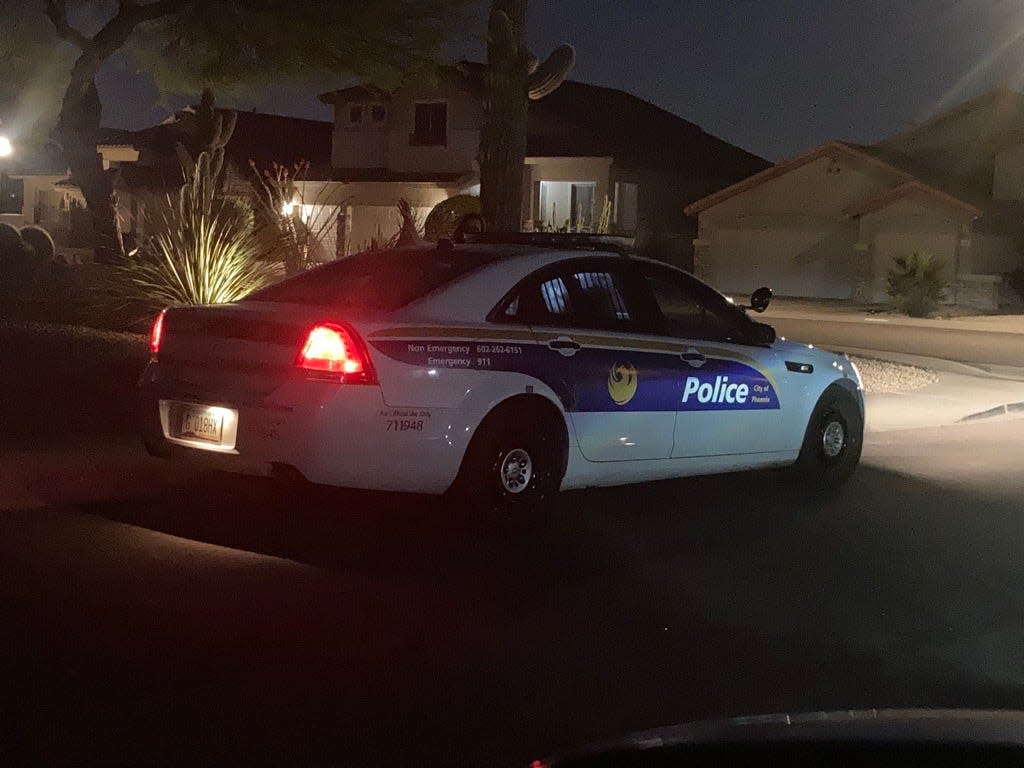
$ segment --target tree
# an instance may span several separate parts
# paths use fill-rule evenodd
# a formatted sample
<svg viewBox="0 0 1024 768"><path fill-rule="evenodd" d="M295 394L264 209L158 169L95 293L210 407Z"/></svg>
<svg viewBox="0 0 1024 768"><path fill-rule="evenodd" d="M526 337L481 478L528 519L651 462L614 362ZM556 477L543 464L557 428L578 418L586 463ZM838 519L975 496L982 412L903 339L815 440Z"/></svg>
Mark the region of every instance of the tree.
<svg viewBox="0 0 1024 768"><path fill-rule="evenodd" d="M528 100L542 98L556 89L564 80L574 63L574 51L570 45L561 45L542 63L524 47L524 34L527 0L493 0L488 23L487 62L483 75L484 117L479 154L481 190L480 197L482 213L489 228L500 231L517 231L521 228L522 178L526 149Z"/></svg>
<svg viewBox="0 0 1024 768"><path fill-rule="evenodd" d="M99 69L110 56L124 48L136 63L153 75L162 92L183 93L202 86L223 87L287 80L299 83L330 76L352 75L390 88L399 84L406 75L431 65L454 17L469 0L228 0L112 0L23 0L4 5L3 27L10 30L20 14L43 11L62 45L37 45L33 50L38 68L51 64L54 50L73 51L57 122L57 133L74 180L81 189L92 214L96 254L101 261L116 261L121 252L111 183L95 150L102 116L102 106L95 82ZM17 41L7 40L3 50L12 50Z"/></svg>

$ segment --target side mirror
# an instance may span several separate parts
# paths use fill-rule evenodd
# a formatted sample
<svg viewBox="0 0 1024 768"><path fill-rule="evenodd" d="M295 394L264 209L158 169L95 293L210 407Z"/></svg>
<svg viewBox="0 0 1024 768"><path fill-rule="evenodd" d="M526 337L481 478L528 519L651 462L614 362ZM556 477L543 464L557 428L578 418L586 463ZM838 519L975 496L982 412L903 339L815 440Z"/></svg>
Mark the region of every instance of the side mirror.
<svg viewBox="0 0 1024 768"><path fill-rule="evenodd" d="M760 287L752 293L749 308L758 313L762 313L767 309L773 298L773 293L771 289L767 287Z"/></svg>

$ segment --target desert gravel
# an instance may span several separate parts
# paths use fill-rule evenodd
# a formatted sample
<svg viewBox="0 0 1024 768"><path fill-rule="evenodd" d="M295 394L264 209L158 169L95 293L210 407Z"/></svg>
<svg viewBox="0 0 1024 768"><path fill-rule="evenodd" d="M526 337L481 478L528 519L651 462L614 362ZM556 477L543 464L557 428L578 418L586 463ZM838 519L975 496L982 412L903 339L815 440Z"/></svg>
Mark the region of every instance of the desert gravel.
<svg viewBox="0 0 1024 768"><path fill-rule="evenodd" d="M865 393L906 393L921 389L938 381L938 376L934 371L917 367L867 358L853 358L862 377Z"/></svg>

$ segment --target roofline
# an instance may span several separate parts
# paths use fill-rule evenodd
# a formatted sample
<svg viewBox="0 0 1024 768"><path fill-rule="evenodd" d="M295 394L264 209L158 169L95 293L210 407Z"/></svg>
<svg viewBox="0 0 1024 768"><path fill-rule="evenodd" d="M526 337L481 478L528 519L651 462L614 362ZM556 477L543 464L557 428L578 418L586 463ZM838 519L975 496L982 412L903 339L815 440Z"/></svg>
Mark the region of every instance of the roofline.
<svg viewBox="0 0 1024 768"><path fill-rule="evenodd" d="M875 146L884 147L914 133L927 129L943 121L957 116L972 109L985 102L993 99L1002 94L1010 94L1024 98L1024 94L1004 86L1001 86L964 101L941 112L932 115L921 122L911 126L888 137L878 142Z"/></svg>
<svg viewBox="0 0 1024 768"><path fill-rule="evenodd" d="M534 164L541 161L585 161L589 160L596 161L606 161L610 163L614 162L614 156L609 154L597 155L557 155L529 154L524 157L524 164Z"/></svg>
<svg viewBox="0 0 1024 768"><path fill-rule="evenodd" d="M935 198L946 205L963 210L974 218L982 216L982 210L967 202L918 180L914 180L900 185L872 198L858 206L851 206L844 212L847 217L851 219L859 217L875 211L881 210L915 192L922 192Z"/></svg>
<svg viewBox="0 0 1024 768"><path fill-rule="evenodd" d="M844 142L830 141L793 158L779 163L692 203L684 208L684 213L689 216L698 214L735 196L805 165L833 151L842 153L873 166L894 176L902 182L909 182L917 180L912 175L865 152L855 149Z"/></svg>

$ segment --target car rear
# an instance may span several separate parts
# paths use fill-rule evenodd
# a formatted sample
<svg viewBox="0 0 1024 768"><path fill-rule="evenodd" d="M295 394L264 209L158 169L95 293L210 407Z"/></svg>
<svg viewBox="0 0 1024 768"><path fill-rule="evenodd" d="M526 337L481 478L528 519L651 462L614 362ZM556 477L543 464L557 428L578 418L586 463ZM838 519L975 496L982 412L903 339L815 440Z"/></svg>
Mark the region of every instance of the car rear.
<svg viewBox="0 0 1024 768"><path fill-rule="evenodd" d="M388 325L391 314L471 271L483 258L439 259L434 248L361 255L300 275L234 304L167 309L155 320L151 340L152 359L140 381L139 421L149 451L236 472L260 474L297 472L313 482L390 490L443 491L451 477L418 465L416 458L430 453L422 447L444 445L440 422L399 439L386 433L394 409L385 401L374 356L366 340L372 332ZM457 459L447 474L457 472Z"/></svg>

